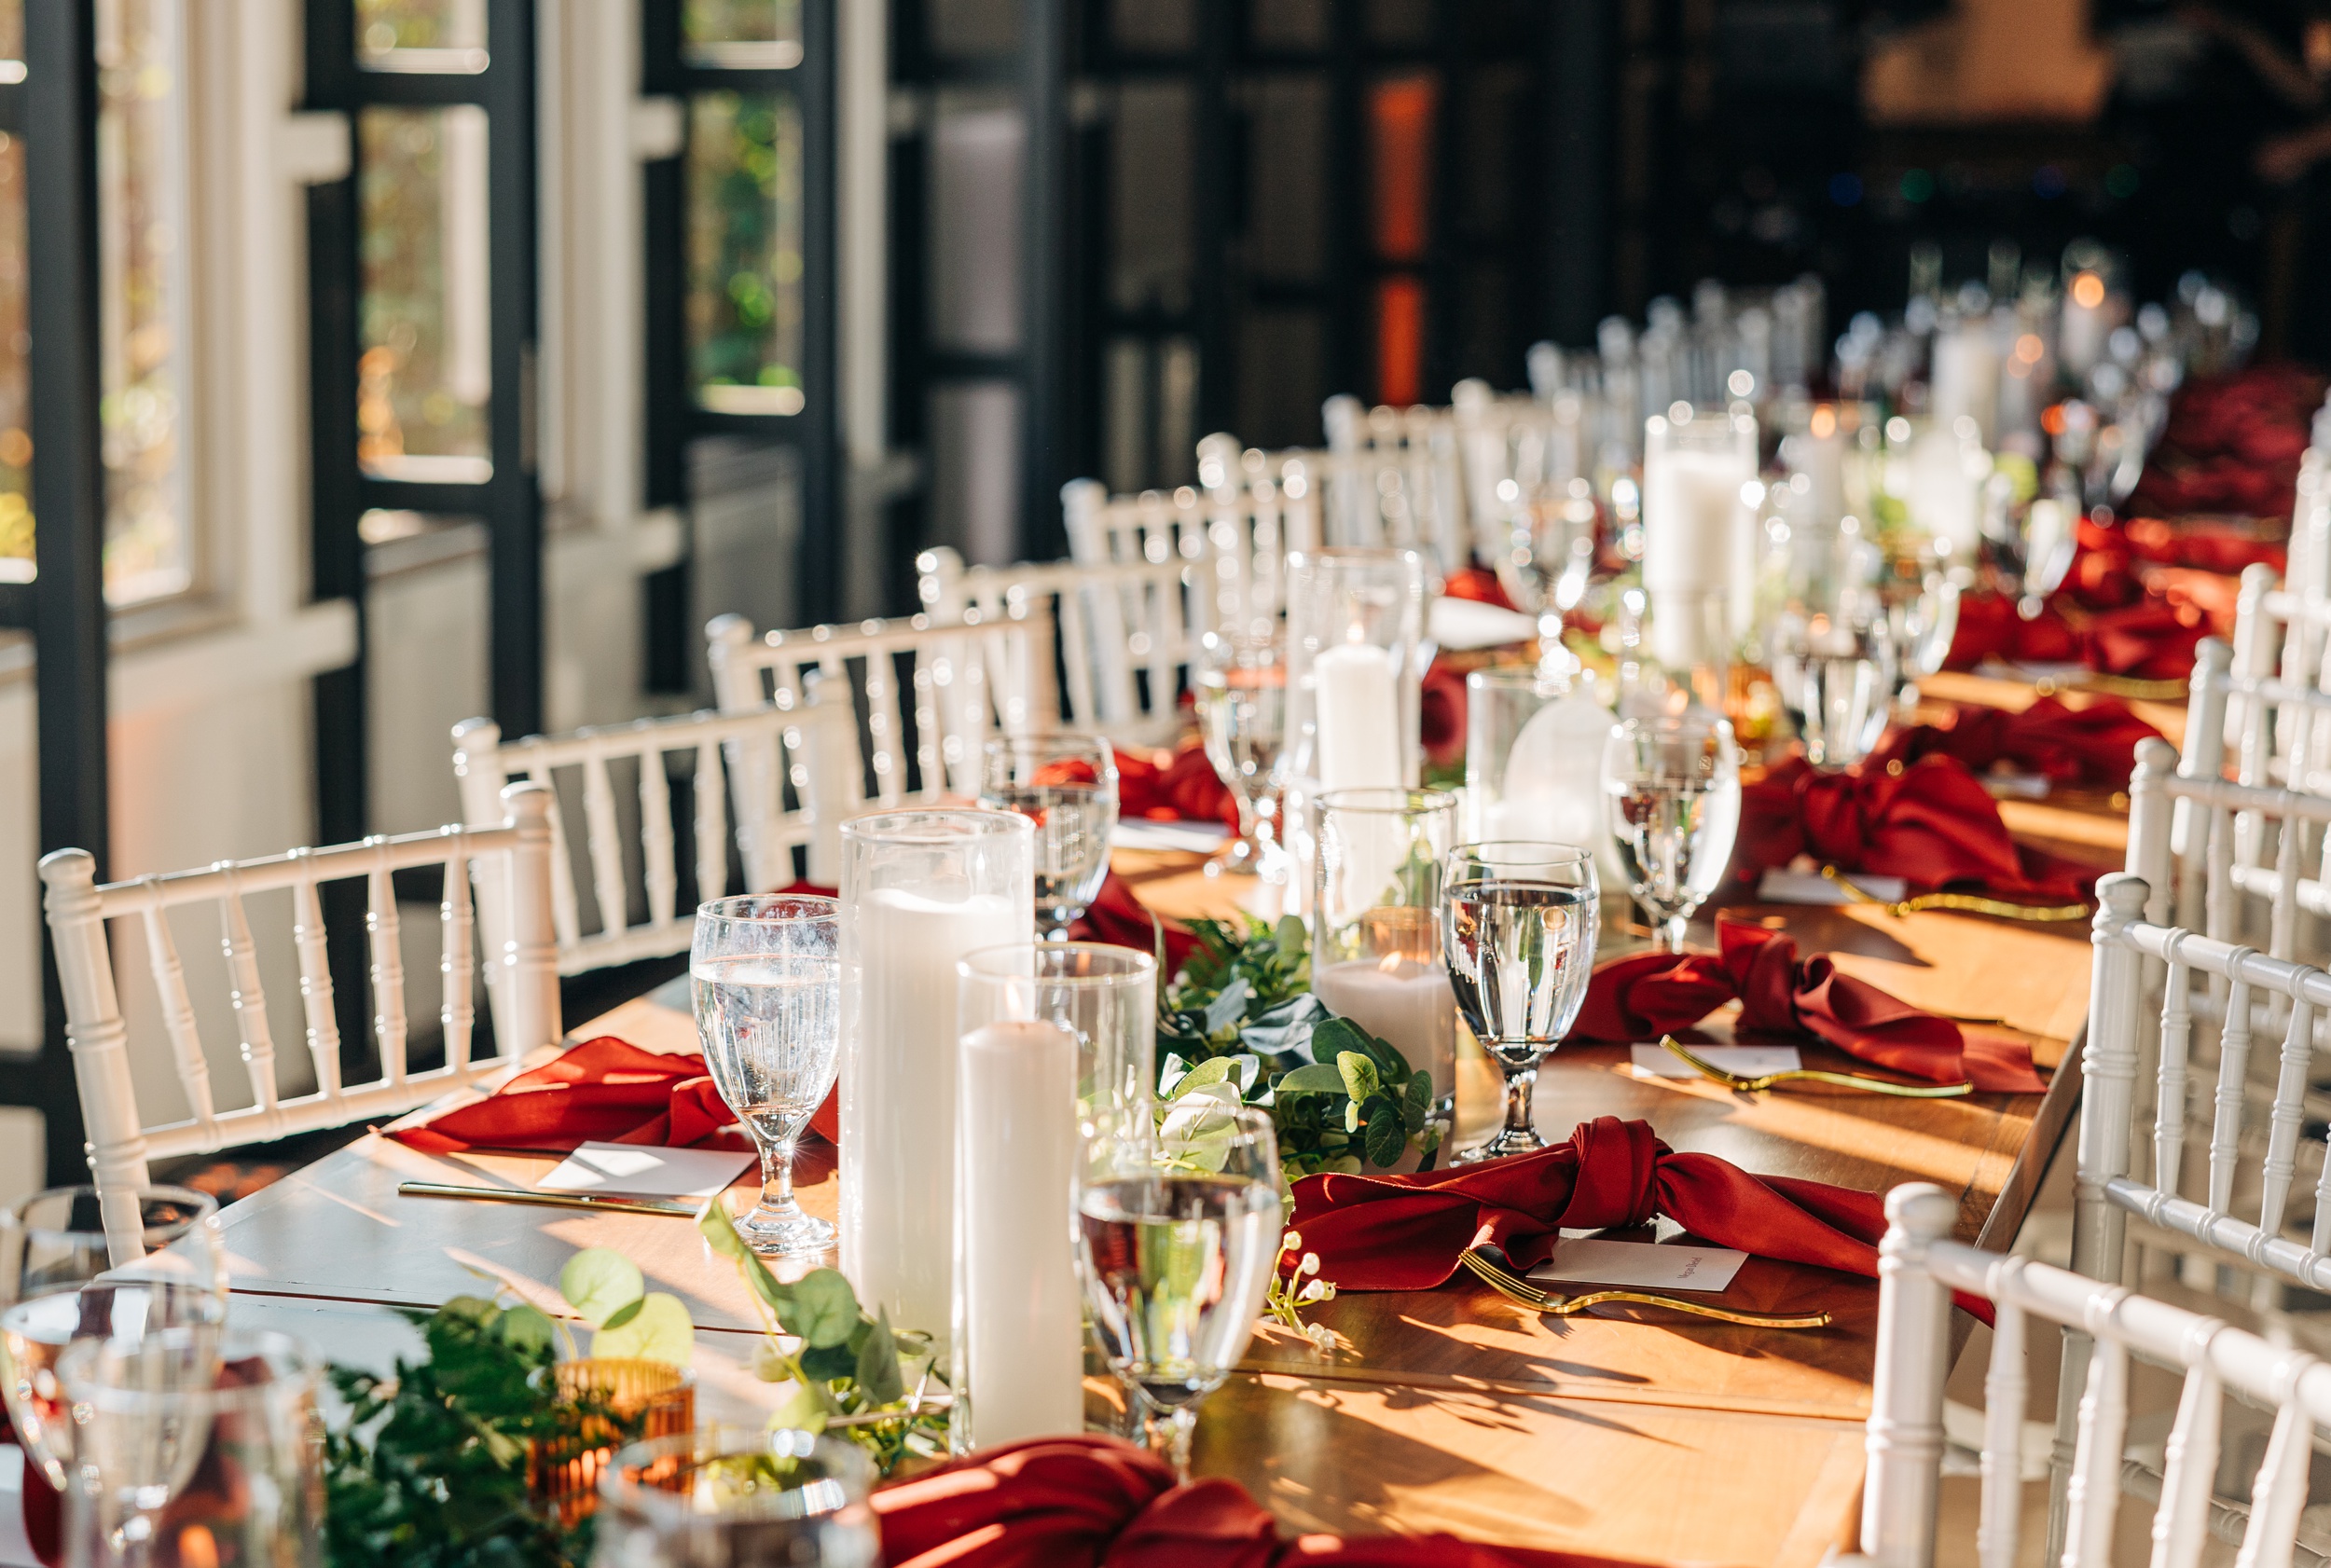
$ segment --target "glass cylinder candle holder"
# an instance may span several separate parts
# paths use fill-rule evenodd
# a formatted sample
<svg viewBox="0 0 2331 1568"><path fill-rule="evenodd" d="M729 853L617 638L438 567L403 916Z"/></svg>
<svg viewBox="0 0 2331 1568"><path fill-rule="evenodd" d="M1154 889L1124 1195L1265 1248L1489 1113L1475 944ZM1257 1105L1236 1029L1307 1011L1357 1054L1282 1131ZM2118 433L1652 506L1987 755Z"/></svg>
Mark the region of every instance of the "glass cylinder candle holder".
<svg viewBox="0 0 2331 1568"><path fill-rule="evenodd" d="M1670 668L1688 668L1707 659L1705 604L1731 615L1735 585L1754 587L1759 541L1758 431L1755 417L1745 411L1702 408L1679 403L1646 420L1642 491L1643 581L1651 601L1653 653Z"/></svg>
<svg viewBox="0 0 2331 1568"><path fill-rule="evenodd" d="M868 1500L876 1478L864 1451L846 1438L779 1427L707 1425L687 1433L635 1443L620 1451L600 1477L597 1562L696 1568L733 1568L769 1563L867 1564L880 1561L879 1527Z"/></svg>
<svg viewBox="0 0 2331 1568"><path fill-rule="evenodd" d="M1290 773L1316 780L1320 790L1411 787L1420 778L1420 688L1427 601L1435 588L1423 557L1414 550L1389 548L1330 548L1289 556L1288 681L1290 695L1289 733L1295 753Z"/></svg>
<svg viewBox="0 0 2331 1568"><path fill-rule="evenodd" d="M1452 1110L1455 1077L1455 1006L1441 948L1441 861L1458 838L1455 797L1437 791L1349 790L1324 793L1317 809L1317 864L1313 910L1312 984L1322 1004L1397 1048L1413 1067L1430 1071L1438 1117Z"/></svg>
<svg viewBox="0 0 2331 1568"><path fill-rule="evenodd" d="M1097 943L1022 944L976 951L960 961L959 1074L952 1386L952 1442L960 1451L1083 1430L1083 1308L1075 1261L1075 1207L1081 1151L1099 1131L1149 1121L1156 1011L1155 959L1136 950Z"/></svg>
<svg viewBox="0 0 2331 1568"><path fill-rule="evenodd" d="M1033 824L1017 813L950 809L881 812L844 823L841 901L840 1237L844 1263L868 1307L885 1310L893 1327L945 1336L951 1319L959 1016L959 961L1003 934L1030 930L1033 920Z"/></svg>

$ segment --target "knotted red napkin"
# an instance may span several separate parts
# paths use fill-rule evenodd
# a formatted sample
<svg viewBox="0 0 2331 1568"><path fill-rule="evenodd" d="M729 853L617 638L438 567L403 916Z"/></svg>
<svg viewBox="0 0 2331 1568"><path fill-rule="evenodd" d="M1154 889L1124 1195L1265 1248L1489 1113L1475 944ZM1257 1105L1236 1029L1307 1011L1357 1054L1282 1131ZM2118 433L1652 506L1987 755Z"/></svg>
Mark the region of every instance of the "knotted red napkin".
<svg viewBox="0 0 2331 1568"><path fill-rule="evenodd" d="M1979 775L2002 763L2060 781L2124 789L2132 772L2135 745L2160 733L2117 699L2100 698L2077 709L2053 696L2042 695L2021 713L1973 705L1958 705L1947 722L1892 729L1872 755L1871 763L1879 772L1897 760L1907 765L1931 755L1950 756Z"/></svg>
<svg viewBox="0 0 2331 1568"><path fill-rule="evenodd" d="M2028 1043L2008 1031L1958 1024L1910 1006L1880 988L1840 971L1827 954L1798 960L1795 940L1745 920L1717 918L1717 955L1638 954L1602 965L1594 971L1573 1034L1580 1039L1641 1042L1692 1025L1735 997L1744 1004L1735 1028L1742 1035L1806 1032L1871 1064L1938 1083L1971 1081L1982 1093L2040 1093L2047 1088L2032 1064Z"/></svg>
<svg viewBox="0 0 2331 1568"><path fill-rule="evenodd" d="M1193 739L1173 751L1146 753L1121 748L1113 749L1119 777L1119 811L1121 818L1178 819L1221 822L1235 832L1240 821L1235 801L1212 766L1200 743Z"/></svg>
<svg viewBox="0 0 2331 1568"><path fill-rule="evenodd" d="M1212 1478L1178 1485L1171 1467L1159 1458L1111 1437L1038 1438L974 1454L874 1493L884 1560L894 1568L1609 1568L1611 1559L1476 1544L1445 1535L1347 1539L1317 1534L1282 1541L1273 1518L1234 1481Z"/></svg>
<svg viewBox="0 0 2331 1568"><path fill-rule="evenodd" d="M700 1054L652 1052L609 1035L579 1044L539 1067L517 1076L489 1098L451 1109L423 1124L393 1131L388 1135L430 1154L477 1149L569 1153L587 1140L656 1146L752 1148L749 1139L729 1130L738 1119L722 1099ZM810 1126L831 1140L832 1124L819 1125L834 1108L831 1098Z"/></svg>
<svg viewBox="0 0 2331 1568"><path fill-rule="evenodd" d="M1764 1257L1876 1277L1878 1242L1886 1231L1881 1196L1798 1178L1756 1176L1714 1155L1670 1151L1647 1122L1606 1116L1578 1125L1570 1139L1534 1152L1431 1172L1381 1176L1324 1174L1295 1183L1292 1224L1321 1260L1320 1275L1346 1290L1414 1290L1437 1287L1456 1272L1466 1249L1494 1245L1524 1271L1550 1259L1561 1231L1640 1227L1662 1214L1703 1240Z"/></svg>
<svg viewBox="0 0 2331 1568"><path fill-rule="evenodd" d="M1800 854L1850 870L1899 876L1924 887L1968 881L2007 887L2024 881L2024 866L1991 797L1965 765L1948 757L1930 756L1900 768L1859 766L1838 772L1818 772L1800 757L1789 758L1744 789L1738 836L1742 862L1754 870L1786 865Z"/></svg>

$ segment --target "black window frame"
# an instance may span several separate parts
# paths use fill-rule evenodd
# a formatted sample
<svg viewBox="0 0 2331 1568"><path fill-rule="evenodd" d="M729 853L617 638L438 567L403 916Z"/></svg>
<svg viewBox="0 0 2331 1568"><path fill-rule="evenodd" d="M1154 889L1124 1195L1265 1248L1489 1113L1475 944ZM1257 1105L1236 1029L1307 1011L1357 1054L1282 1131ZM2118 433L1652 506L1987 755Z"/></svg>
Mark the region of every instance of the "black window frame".
<svg viewBox="0 0 2331 1568"><path fill-rule="evenodd" d="M794 65L725 65L688 58L683 47L680 0L657 0L641 7L641 92L678 101L683 138L680 151L644 165L646 500L650 507L688 505L687 447L701 436L739 435L795 448L799 467L798 602L807 619L827 619L840 605L838 304L836 249L837 210L836 0L800 0L801 57ZM799 115L802 139L802 410L793 414L726 412L703 407L694 396L684 315L688 275L685 139L692 95L718 90L791 94ZM648 581L651 688L684 691L702 663L701 627L686 625L685 561Z"/></svg>

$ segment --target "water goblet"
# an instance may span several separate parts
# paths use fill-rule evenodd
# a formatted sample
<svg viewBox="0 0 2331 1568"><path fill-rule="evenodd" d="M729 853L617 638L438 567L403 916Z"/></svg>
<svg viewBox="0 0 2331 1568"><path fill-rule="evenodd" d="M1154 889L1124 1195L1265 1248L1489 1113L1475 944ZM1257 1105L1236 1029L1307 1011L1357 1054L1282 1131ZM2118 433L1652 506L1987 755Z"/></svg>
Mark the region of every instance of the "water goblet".
<svg viewBox="0 0 2331 1568"><path fill-rule="evenodd" d="M1267 1111L1202 1097L1174 1108L1162 1127L1144 1115L1093 1141L1079 1200L1079 1266L1095 1338L1140 1422L1143 1445L1163 1452L1186 1479L1198 1404L1226 1379L1251 1339L1278 1256L1283 1221L1276 1132Z"/></svg>
<svg viewBox="0 0 2331 1568"><path fill-rule="evenodd" d="M1730 723L1688 714L1628 719L1614 726L1605 749L1603 776L1608 823L1634 896L1652 922L1658 950L1681 954L1687 920L1717 887L1730 858L1738 823L1741 794L1738 754Z"/></svg>
<svg viewBox="0 0 2331 1568"><path fill-rule="evenodd" d="M1285 877L1287 854L1278 837L1282 784L1279 766L1286 733L1288 690L1284 634L1239 635L1221 630L1207 636L1196 677L1196 712L1207 759L1238 806L1239 834L1206 863L1206 874L1259 874Z"/></svg>
<svg viewBox="0 0 2331 1568"><path fill-rule="evenodd" d="M1443 952L1459 1012L1504 1078L1505 1113L1502 1128L1485 1144L1455 1155L1453 1163L1469 1163L1546 1147L1532 1122L1534 1087L1540 1061L1569 1031L1583 1002L1595 952L1600 894L1591 850L1559 844L1503 841L1459 846L1448 855L1443 878Z"/></svg>
<svg viewBox="0 0 2331 1568"><path fill-rule="evenodd" d="M1034 821L1035 909L1041 934L1048 940L1066 941L1069 928L1097 895L1108 872L1110 841L1118 814L1118 777L1110 743L1093 734L1050 733L990 737L984 745L980 805L990 809L1015 812Z"/></svg>
<svg viewBox="0 0 2331 1568"><path fill-rule="evenodd" d="M760 1154L764 1190L755 1207L736 1222L739 1234L758 1251L779 1257L814 1257L834 1245L835 1227L803 1211L793 1193L792 1168L798 1137L836 1080L839 1054L839 905L833 899L790 895L757 895L708 901L697 912L690 965L695 1018L710 1072L724 1102L745 1126Z"/></svg>
<svg viewBox="0 0 2331 1568"><path fill-rule="evenodd" d="M154 1331L181 1328L216 1330L227 1312L226 1275L218 1239L217 1202L209 1193L159 1185L129 1195L144 1256L115 1266L96 1190L87 1185L40 1190L0 1214L0 1396L25 1452L28 1472L62 1492L76 1461L76 1431L69 1400L59 1382L57 1366L73 1343L90 1339L133 1344Z"/></svg>

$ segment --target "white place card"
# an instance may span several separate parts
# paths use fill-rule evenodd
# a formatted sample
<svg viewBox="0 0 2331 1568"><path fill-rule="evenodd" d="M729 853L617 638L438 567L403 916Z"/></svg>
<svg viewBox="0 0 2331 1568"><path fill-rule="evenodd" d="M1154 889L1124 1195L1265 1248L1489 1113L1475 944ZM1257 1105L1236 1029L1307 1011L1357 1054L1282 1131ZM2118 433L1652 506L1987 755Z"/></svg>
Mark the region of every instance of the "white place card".
<svg viewBox="0 0 2331 1568"><path fill-rule="evenodd" d="M703 1200L723 1191L757 1162L752 1152L722 1149L683 1148L587 1141L536 1184L539 1190L590 1192L614 1195Z"/></svg>
<svg viewBox="0 0 2331 1568"><path fill-rule="evenodd" d="M1207 822L1138 818L1120 821L1110 835L1111 846L1129 849L1209 852L1221 846L1229 833L1225 826L1218 822Z"/></svg>
<svg viewBox="0 0 2331 1568"><path fill-rule="evenodd" d="M1772 867L1764 872L1758 887L1759 901L1812 905L1844 905L1865 901L1846 892L1842 887L1817 873L1802 873ZM1855 874L1852 878L1855 886L1878 900L1890 902L1904 899L1908 885L1901 877Z"/></svg>
<svg viewBox="0 0 2331 1568"><path fill-rule="evenodd" d="M1802 1068L1801 1055L1798 1048L1782 1046L1724 1046L1690 1045L1692 1053L1721 1070L1745 1077ZM1670 1079L1697 1079L1701 1077L1690 1065L1661 1045L1637 1043L1631 1047L1632 1065L1639 1074Z"/></svg>
<svg viewBox="0 0 2331 1568"><path fill-rule="evenodd" d="M1713 1293L1726 1290L1748 1255L1739 1250L1695 1245L1657 1245L1593 1239L1559 1241L1552 1259L1528 1272L1531 1281Z"/></svg>

